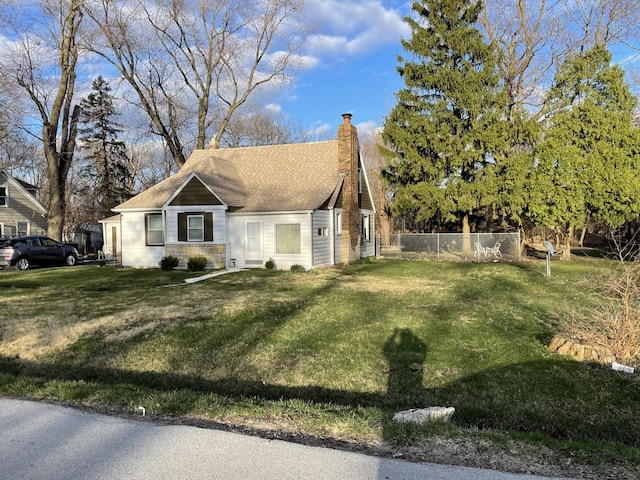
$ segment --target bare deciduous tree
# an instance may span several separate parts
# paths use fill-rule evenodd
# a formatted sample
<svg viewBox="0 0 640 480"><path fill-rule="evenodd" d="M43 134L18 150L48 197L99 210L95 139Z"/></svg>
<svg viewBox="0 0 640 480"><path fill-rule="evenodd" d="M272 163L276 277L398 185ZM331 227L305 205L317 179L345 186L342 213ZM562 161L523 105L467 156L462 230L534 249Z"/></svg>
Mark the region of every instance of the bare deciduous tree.
<svg viewBox="0 0 640 480"><path fill-rule="evenodd" d="M41 138L47 165L48 199L48 235L61 240L65 215L67 178L75 150L79 109L74 103L74 93L77 74L76 70L80 54L78 39L83 16L83 0L42 0L29 6L20 5L20 15L16 15L15 7L8 3L2 5L6 30L11 33L10 54L5 57L3 68L24 91L35 108L42 123Z"/></svg>
<svg viewBox="0 0 640 480"><path fill-rule="evenodd" d="M299 64L298 52L306 39L307 28L302 20L303 0L146 0L123 2L116 0L96 0L89 3L87 11L96 24L95 36L91 40L90 48L113 65L133 89L138 105L148 114L156 133L162 137L179 167L186 161L188 147L205 148L206 137L214 130L212 143L217 146L234 114L254 92L266 85L285 84L290 80L289 72Z"/></svg>
<svg viewBox="0 0 640 480"><path fill-rule="evenodd" d="M280 113L272 114L252 112L248 114L235 117L228 123L221 142L225 147L257 146L298 143L308 141L308 136L301 124L293 121L288 117Z"/></svg>
<svg viewBox="0 0 640 480"><path fill-rule="evenodd" d="M536 119L548 113L550 106L544 104L544 94L549 87L558 68L570 54L589 49L596 45L637 47L640 36L640 10L637 5L637 0L487 0L484 10L479 20L486 32L489 40L501 50L500 70L510 101L511 112L520 105L530 108Z"/></svg>
<svg viewBox="0 0 640 480"><path fill-rule="evenodd" d="M23 107L21 109L19 102L12 93L12 86L9 78L4 76L0 80L0 169L4 169L24 180L35 183L38 169L36 163L38 158L37 151L38 147L34 139L21 129Z"/></svg>
<svg viewBox="0 0 640 480"><path fill-rule="evenodd" d="M544 83L552 64L558 48L557 33L560 28L557 19L551 16L547 0L491 0L486 3L479 20L486 31L490 42L501 50L499 68L510 103L509 110L512 114L517 105L539 106L541 102L539 87Z"/></svg>

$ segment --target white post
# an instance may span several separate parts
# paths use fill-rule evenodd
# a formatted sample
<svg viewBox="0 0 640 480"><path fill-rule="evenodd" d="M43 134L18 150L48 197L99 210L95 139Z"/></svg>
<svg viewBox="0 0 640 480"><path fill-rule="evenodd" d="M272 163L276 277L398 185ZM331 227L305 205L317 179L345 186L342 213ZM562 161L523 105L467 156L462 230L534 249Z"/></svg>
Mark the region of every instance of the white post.
<svg viewBox="0 0 640 480"><path fill-rule="evenodd" d="M547 276L551 276L551 253L549 252L547 252L546 261L546 274Z"/></svg>

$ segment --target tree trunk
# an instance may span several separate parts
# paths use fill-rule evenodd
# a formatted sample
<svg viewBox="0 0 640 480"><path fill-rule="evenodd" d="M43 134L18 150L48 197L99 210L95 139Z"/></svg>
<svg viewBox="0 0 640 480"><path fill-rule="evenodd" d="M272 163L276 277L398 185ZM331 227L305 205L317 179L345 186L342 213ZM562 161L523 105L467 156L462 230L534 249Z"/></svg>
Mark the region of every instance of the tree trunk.
<svg viewBox="0 0 640 480"><path fill-rule="evenodd" d="M571 242L575 237L575 227L573 226L569 226L568 228L567 237L565 240L565 244L567 244Z"/></svg>
<svg viewBox="0 0 640 480"><path fill-rule="evenodd" d="M49 200L47 226L47 235L55 240L62 241L62 235L66 210L66 199L65 195L66 189L66 174L63 179L57 166L57 153L54 145L53 149L47 142L44 148L48 166L49 192Z"/></svg>
<svg viewBox="0 0 640 480"><path fill-rule="evenodd" d="M464 214L462 221L462 253L463 257L472 257L473 253L471 245L471 234L469 220L469 216Z"/></svg>
<svg viewBox="0 0 640 480"><path fill-rule="evenodd" d="M582 230L581 233L579 241L579 245L580 247L584 247L584 241L588 225L589 220L589 216L587 216Z"/></svg>
<svg viewBox="0 0 640 480"><path fill-rule="evenodd" d="M62 241L66 212L67 203L66 194L68 173L73 159L80 111L80 107L76 105L68 121L64 122L69 125L65 132L67 136L61 140L60 152L57 151L57 128L47 125L43 126L43 134L44 140L43 147L47 165L49 184L49 197L47 231L47 235L55 240Z"/></svg>
<svg viewBox="0 0 640 480"><path fill-rule="evenodd" d="M569 261L571 258L571 237L570 233L566 233L568 234L564 237L564 249L561 258L561 260L565 261ZM573 231L570 228L569 232Z"/></svg>

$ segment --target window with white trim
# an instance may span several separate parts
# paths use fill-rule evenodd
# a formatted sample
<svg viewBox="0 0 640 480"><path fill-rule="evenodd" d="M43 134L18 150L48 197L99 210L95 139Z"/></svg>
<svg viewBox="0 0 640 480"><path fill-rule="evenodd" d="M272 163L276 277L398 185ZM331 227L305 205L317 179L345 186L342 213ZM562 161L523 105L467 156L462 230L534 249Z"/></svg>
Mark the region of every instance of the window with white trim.
<svg viewBox="0 0 640 480"><path fill-rule="evenodd" d="M341 212L337 212L336 215L336 226L335 230L337 235L343 234L342 233L342 214Z"/></svg>
<svg viewBox="0 0 640 480"><path fill-rule="evenodd" d="M200 242L204 241L204 215L187 215L187 241L192 242Z"/></svg>
<svg viewBox="0 0 640 480"><path fill-rule="evenodd" d="M301 254L301 228L300 224L276 224L276 254Z"/></svg>
<svg viewBox="0 0 640 480"><path fill-rule="evenodd" d="M159 246L164 245L164 233L162 213L157 214L147 214L145 218L146 226L146 245L151 246Z"/></svg>
<svg viewBox="0 0 640 480"><path fill-rule="evenodd" d="M366 241L370 241L371 237L370 232L370 215L361 215L361 235L365 242Z"/></svg>
<svg viewBox="0 0 640 480"><path fill-rule="evenodd" d="M0 187L0 206L7 206L8 204L8 191L7 187Z"/></svg>
<svg viewBox="0 0 640 480"><path fill-rule="evenodd" d="M29 226L30 226L29 222L24 222L18 221L17 224L17 236L22 236L29 235L30 230Z"/></svg>

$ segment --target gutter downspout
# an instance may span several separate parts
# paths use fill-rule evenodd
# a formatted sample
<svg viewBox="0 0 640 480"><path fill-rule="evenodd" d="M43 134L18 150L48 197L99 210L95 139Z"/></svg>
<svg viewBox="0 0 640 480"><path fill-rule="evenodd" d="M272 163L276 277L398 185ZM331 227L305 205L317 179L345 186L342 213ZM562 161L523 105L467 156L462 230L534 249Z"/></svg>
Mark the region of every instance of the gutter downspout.
<svg viewBox="0 0 640 480"><path fill-rule="evenodd" d="M311 248L309 254L310 265L310 269L312 269L314 265L314 241L313 220L313 212L309 212L308 214L309 222L309 227L311 243Z"/></svg>
<svg viewBox="0 0 640 480"><path fill-rule="evenodd" d="M335 228L335 215L334 208L329 208L330 220L329 226L330 236L330 245L329 243L330 251L330 265L334 267L336 263L335 260L335 243L336 239Z"/></svg>

